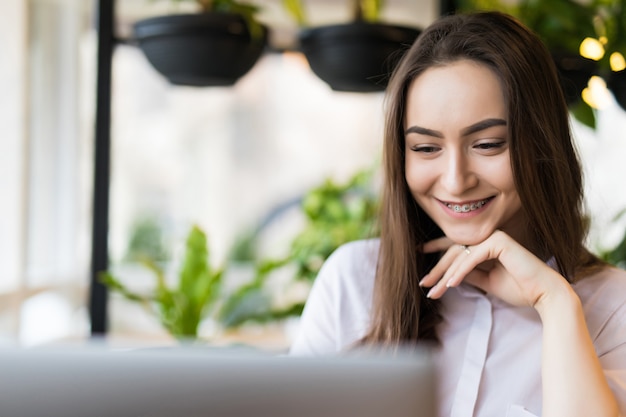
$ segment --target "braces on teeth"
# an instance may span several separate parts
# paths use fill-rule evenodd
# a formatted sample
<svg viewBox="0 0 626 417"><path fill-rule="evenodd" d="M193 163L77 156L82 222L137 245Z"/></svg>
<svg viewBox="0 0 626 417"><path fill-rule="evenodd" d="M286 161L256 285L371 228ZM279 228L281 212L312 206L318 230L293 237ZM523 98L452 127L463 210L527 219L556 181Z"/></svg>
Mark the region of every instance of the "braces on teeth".
<svg viewBox="0 0 626 417"><path fill-rule="evenodd" d="M486 205L486 200L485 200L474 203L461 205L457 205L447 204L447 206L456 212L467 212L475 210L481 208L485 203Z"/></svg>

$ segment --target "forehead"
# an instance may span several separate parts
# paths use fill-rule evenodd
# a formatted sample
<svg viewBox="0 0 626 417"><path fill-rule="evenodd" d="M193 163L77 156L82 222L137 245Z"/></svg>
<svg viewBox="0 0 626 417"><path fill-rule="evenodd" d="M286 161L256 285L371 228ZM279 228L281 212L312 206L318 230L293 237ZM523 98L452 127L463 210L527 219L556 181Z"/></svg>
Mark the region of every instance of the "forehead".
<svg viewBox="0 0 626 417"><path fill-rule="evenodd" d="M406 118L405 122L407 126L416 124L425 127L436 129L453 126L460 128L484 119L497 117L507 120L507 107L504 92L499 78L494 71L484 64L469 60L462 60L439 66L430 67L411 82L408 90L406 108Z"/></svg>

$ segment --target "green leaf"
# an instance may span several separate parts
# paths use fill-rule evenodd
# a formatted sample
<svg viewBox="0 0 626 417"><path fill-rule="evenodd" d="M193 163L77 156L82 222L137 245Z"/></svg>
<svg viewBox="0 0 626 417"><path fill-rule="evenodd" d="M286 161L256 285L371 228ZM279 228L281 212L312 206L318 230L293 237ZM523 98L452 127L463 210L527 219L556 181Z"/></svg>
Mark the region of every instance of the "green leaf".
<svg viewBox="0 0 626 417"><path fill-rule="evenodd" d="M187 238L185 256L180 274L179 291L185 294L192 300L196 301L202 297L203 290L206 286L207 282L210 278L210 268L208 264L208 256L207 241L205 233L197 226L193 226Z"/></svg>
<svg viewBox="0 0 626 417"><path fill-rule="evenodd" d="M304 7L301 0L283 0L282 2L283 6L290 15L294 18L296 22L299 26L303 26L307 25L308 20L305 11Z"/></svg>
<svg viewBox="0 0 626 417"><path fill-rule="evenodd" d="M383 0L360 0L361 4L361 8L363 15L364 20L374 22L379 20L381 11L383 6Z"/></svg>
<svg viewBox="0 0 626 417"><path fill-rule="evenodd" d="M127 299L133 301L139 302L143 302L147 301L147 297L141 295L131 291L120 281L111 274L106 272L100 274L100 282L107 286L111 290L117 292Z"/></svg>

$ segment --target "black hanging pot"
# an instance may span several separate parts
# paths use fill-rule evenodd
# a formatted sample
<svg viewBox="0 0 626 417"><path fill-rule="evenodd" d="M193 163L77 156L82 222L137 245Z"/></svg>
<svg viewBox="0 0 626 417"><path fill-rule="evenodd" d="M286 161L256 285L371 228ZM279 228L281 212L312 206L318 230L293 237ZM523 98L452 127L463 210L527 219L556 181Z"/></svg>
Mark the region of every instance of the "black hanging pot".
<svg viewBox="0 0 626 417"><path fill-rule="evenodd" d="M626 110L626 69L621 71L612 71L608 77L608 87L613 94L617 102L622 109Z"/></svg>
<svg viewBox="0 0 626 417"><path fill-rule="evenodd" d="M303 30L300 35L300 48L306 57L313 72L335 91L367 92L383 91L386 87L390 75L402 55L419 35L420 30L414 28L384 24L361 22L317 27Z"/></svg>
<svg viewBox="0 0 626 417"><path fill-rule="evenodd" d="M590 77L598 72L598 65L596 61L583 57L577 53L565 52L552 52L552 56L556 65L560 79L560 83L564 93L568 106L575 104L580 100L582 91L587 87Z"/></svg>
<svg viewBox="0 0 626 417"><path fill-rule="evenodd" d="M170 15L146 19L136 22L134 26L134 36L138 45L154 68L175 85L198 86L227 86L232 85L252 68L263 52L267 42L267 29L259 24L259 33L251 32L245 20L241 15L229 13L210 12L206 13Z"/></svg>

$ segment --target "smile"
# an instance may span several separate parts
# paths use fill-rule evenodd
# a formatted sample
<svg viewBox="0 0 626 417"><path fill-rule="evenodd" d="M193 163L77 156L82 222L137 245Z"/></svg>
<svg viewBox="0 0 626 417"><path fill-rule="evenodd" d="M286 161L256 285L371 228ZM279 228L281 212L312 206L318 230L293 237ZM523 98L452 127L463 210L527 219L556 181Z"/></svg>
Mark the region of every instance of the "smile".
<svg viewBox="0 0 626 417"><path fill-rule="evenodd" d="M491 198L486 199L469 203L462 204L444 203L447 207L457 213L465 213L477 210L484 206Z"/></svg>

